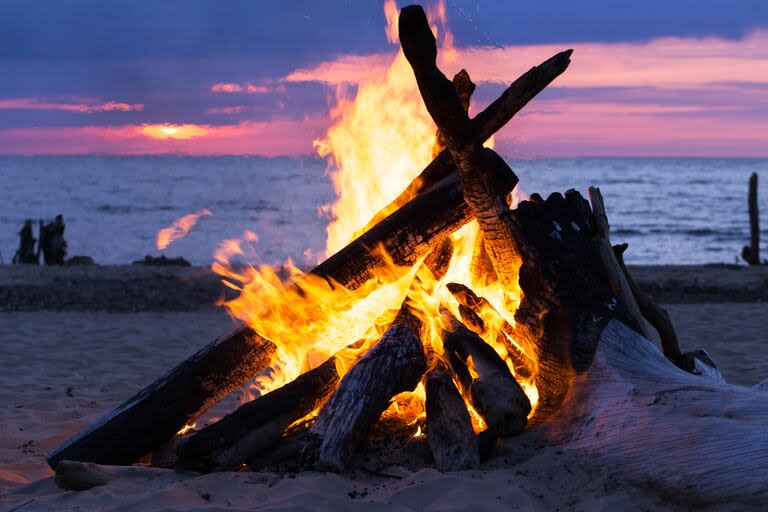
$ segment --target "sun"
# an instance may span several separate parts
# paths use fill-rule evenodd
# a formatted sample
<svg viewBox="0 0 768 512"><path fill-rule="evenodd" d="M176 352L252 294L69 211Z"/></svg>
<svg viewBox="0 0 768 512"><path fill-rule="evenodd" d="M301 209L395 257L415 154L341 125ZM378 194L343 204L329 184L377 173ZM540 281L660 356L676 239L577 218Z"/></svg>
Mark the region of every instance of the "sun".
<svg viewBox="0 0 768 512"><path fill-rule="evenodd" d="M182 140L205 136L209 131L207 127L203 125L187 124L179 124L163 123L161 124L149 124L142 126L141 131L142 135L155 139L163 140L170 139Z"/></svg>

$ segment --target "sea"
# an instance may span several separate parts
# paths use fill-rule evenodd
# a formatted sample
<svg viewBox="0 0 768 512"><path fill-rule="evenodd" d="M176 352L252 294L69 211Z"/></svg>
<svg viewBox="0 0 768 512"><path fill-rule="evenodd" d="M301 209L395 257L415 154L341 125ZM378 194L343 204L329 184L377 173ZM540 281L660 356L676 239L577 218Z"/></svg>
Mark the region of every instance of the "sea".
<svg viewBox="0 0 768 512"><path fill-rule="evenodd" d="M122 264L160 253L155 246L156 232L181 216L207 208L214 215L202 217L186 237L175 242L162 253L170 257L182 256L197 266L212 264L214 252L224 240L241 237L246 229L259 237L248 257L258 263L280 263L291 257L298 265L309 265L323 254L328 218L320 208L336 199L324 160L317 158L270 158L239 156L207 157L167 156L0 156L0 262L9 263L18 247L18 232L25 219L49 220L59 213L64 215L69 255L88 255L100 264ZM768 213L768 159L621 158L506 160L519 176L521 192L547 194L574 188L585 193L590 184L601 187L611 225L611 241L630 243L626 261L635 264L673 264L738 263L742 247L750 240L747 207L748 176L753 172L764 173L759 188L760 211ZM768 239L768 219L764 216L761 239Z"/></svg>

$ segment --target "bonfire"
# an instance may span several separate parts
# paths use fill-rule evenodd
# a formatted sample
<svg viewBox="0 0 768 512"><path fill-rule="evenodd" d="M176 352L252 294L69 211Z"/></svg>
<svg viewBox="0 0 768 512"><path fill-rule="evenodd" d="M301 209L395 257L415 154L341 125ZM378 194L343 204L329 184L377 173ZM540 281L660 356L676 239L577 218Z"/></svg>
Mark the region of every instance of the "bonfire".
<svg viewBox="0 0 768 512"><path fill-rule="evenodd" d="M738 496L765 496L765 485L745 475L766 462L765 393L725 384L706 352L681 353L670 318L638 288L622 261L626 245L611 246L608 220L600 191L591 187L588 200L575 190L521 201L512 193L519 180L503 159L484 143L570 65L571 50L563 51L518 77L499 98L471 119L468 112L474 85L464 69L451 81L438 69L436 39L425 12L418 6L405 7L389 31L403 45L387 79L411 80L409 65L433 125L393 126L418 142L413 152L431 151L433 159L411 183L399 182L404 174L372 176L353 202L335 204L329 236L329 257L307 273L291 268L281 273L267 266L244 269L226 263L243 248L234 242L223 247L216 269L241 295L226 305L243 324L214 341L100 420L50 453L48 459L64 486L82 462L129 466L170 444L176 469L204 472L263 468L288 459L299 469L346 471L355 467L377 422L393 416L409 426L409 435L427 443L437 469L449 471L478 467L501 440L528 432L547 442L571 446L633 479L715 500ZM219 420L199 430L191 426L212 405L250 381L260 395ZM413 166L413 159L387 146L388 138L378 133L367 156ZM317 147L328 153L356 132L354 124L339 123ZM336 174L338 186L355 188L354 175ZM336 164L357 156L335 153ZM664 353L647 340L660 336ZM420 120L420 114L407 114L405 120Z"/></svg>

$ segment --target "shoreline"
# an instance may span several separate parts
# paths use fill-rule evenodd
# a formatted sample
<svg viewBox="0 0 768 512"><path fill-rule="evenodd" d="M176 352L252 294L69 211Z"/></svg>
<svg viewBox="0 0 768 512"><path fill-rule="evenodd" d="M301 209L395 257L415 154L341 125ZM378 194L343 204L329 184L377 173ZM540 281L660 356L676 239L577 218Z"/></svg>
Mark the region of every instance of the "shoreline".
<svg viewBox="0 0 768 512"><path fill-rule="evenodd" d="M110 311L114 312L161 311L192 311L209 308L220 303L222 299L234 298L236 292L222 285L219 277L207 267L185 267L126 265L89 265L65 267L14 265L0 265L0 312L15 311ZM639 284L658 304L734 303L768 302L768 266L742 266L722 264L706 265L642 265L630 266L630 270Z"/></svg>

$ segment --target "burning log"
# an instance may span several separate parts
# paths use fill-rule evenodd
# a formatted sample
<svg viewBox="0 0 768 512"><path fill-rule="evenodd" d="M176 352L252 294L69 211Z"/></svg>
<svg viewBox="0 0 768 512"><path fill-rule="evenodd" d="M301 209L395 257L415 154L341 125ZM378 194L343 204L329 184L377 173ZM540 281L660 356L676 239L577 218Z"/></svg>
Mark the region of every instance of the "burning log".
<svg viewBox="0 0 768 512"><path fill-rule="evenodd" d="M403 305L398 315L379 341L344 375L335 392L322 408L311 430L321 439L318 461L318 467L340 471L347 467L355 451L365 440L372 426L389 405L391 399L397 394L415 389L427 368L421 339L423 324L413 314L407 305Z"/></svg>
<svg viewBox="0 0 768 512"><path fill-rule="evenodd" d="M539 65L532 68L513 82L500 97L470 121L482 144L508 122L537 95L566 70L570 62L571 49L557 54ZM374 216L364 229L370 228L413 198L428 190L442 179L456 172L456 167L450 152L446 149L441 151L423 171L408 186L402 193Z"/></svg>
<svg viewBox="0 0 768 512"><path fill-rule="evenodd" d="M492 150L482 148L483 133L478 129L484 113L479 114L474 121L470 121L452 84L436 66L437 51L435 39L423 10L420 6L409 6L402 9L399 18L399 35L404 54L413 69L419 89L428 111L443 134L462 181L465 199L479 223L485 238L486 249L503 288L508 291L517 290L517 270L520 265L520 255L516 252L511 231L507 224L510 211L502 194L494 189L489 177L509 166ZM568 62L571 52L566 51L554 58L560 61Z"/></svg>
<svg viewBox="0 0 768 512"><path fill-rule="evenodd" d="M53 450L46 459L53 469L62 459L112 465L125 465L132 464L170 439L180 430L247 380L269 366L276 345L247 327L240 327L218 338L97 422Z"/></svg>
<svg viewBox="0 0 768 512"><path fill-rule="evenodd" d="M460 303L459 309L464 325L480 336L486 335L486 326L482 316L493 315L495 321L500 323L501 327L496 339L497 343L505 348L508 356L512 360L515 373L515 376L526 380L531 377L535 364L528 355L514 343L510 339L515 329L505 320L501 316L491 303L486 299L477 295L469 288L459 283L447 283L447 288Z"/></svg>
<svg viewBox="0 0 768 512"><path fill-rule="evenodd" d="M288 427L317 408L334 390L339 380L334 357L321 365L303 374L293 381L244 405L215 423L194 434L180 445L177 451L177 467L202 472L228 470L236 468L253 455L277 442Z"/></svg>
<svg viewBox="0 0 768 512"><path fill-rule="evenodd" d="M427 438L438 469L442 471L452 471L477 467L480 462L478 447L467 407L457 388L449 371L443 364L438 364L435 368L429 371L425 379L426 399L426 426Z"/></svg>
<svg viewBox="0 0 768 512"><path fill-rule="evenodd" d="M524 430L531 407L530 401L506 365L493 348L484 342L478 335L471 331L446 310L443 310L443 321L447 327L443 335L443 345L452 369L465 393L486 422L490 430L501 436L509 436L518 434Z"/></svg>

